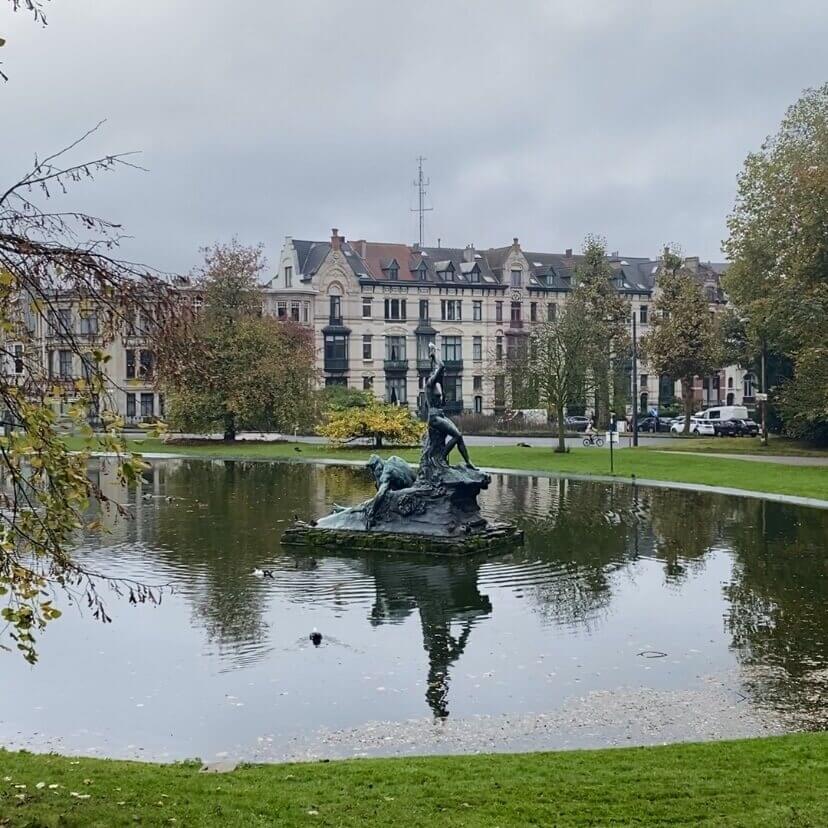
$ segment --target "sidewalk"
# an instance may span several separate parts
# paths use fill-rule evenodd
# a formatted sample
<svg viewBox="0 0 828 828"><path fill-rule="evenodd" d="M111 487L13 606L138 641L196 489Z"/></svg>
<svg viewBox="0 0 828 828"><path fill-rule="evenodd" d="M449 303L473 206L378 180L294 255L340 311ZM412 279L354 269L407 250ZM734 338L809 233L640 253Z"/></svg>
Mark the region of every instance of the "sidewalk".
<svg viewBox="0 0 828 828"><path fill-rule="evenodd" d="M749 461L798 466L828 466L828 457L794 456L724 453L681 451L673 451L660 449L658 453L668 453L674 455L687 455Z"/></svg>

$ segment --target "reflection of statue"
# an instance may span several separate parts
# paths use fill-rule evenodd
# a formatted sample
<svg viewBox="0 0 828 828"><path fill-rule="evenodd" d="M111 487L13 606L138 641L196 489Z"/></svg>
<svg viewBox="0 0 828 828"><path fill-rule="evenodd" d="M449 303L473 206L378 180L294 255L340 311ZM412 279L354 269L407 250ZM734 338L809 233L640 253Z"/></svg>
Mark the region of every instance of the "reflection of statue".
<svg viewBox="0 0 828 828"><path fill-rule="evenodd" d="M449 562L430 560L391 561L386 558L369 560L369 568L375 579L377 597L369 618L373 625L403 621L414 609L419 609L424 648L428 656L428 671L425 697L436 719L449 716L448 695L451 666L462 656L473 627L493 611L489 597L480 593L477 583L479 563L466 560ZM459 634L452 633L452 626L459 623L461 627Z"/></svg>

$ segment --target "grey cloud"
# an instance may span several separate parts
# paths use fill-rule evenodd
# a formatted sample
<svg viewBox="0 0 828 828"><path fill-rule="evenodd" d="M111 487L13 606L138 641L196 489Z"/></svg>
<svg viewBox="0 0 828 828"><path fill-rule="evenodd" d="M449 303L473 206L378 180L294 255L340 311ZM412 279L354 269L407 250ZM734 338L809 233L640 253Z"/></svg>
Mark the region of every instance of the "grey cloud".
<svg viewBox="0 0 828 828"><path fill-rule="evenodd" d="M124 253L168 269L187 270L196 262L198 246L236 234L246 242L264 241L272 259L285 235L325 238L334 224L350 237L411 242L416 232L411 183L416 155L426 154L434 212L427 214L428 242L499 246L518 234L527 248L550 250L578 247L586 232L601 232L613 248L635 255L655 254L666 239L706 258L718 258L741 161L771 131L802 89L825 81L828 14L820 0L779 3L752 0L647 2L322 2L233 4L216 0L121 0L116 5L84 0L52 0L49 27L42 31L26 17L3 10L4 60L12 80L0 89L4 151L0 160L0 182L20 173L34 150L51 150L106 116L107 127L89 143L89 152L140 148L148 173L123 172L74 191L72 202L121 221L133 235Z"/></svg>

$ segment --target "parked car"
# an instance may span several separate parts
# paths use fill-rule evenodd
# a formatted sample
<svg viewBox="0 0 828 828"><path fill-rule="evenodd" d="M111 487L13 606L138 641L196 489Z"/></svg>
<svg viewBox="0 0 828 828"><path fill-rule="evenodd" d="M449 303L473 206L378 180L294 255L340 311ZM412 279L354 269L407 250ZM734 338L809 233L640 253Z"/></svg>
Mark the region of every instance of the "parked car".
<svg viewBox="0 0 828 828"><path fill-rule="evenodd" d="M720 437L727 437L740 436L739 420L714 420L710 422L713 426L715 436Z"/></svg>
<svg viewBox="0 0 828 828"><path fill-rule="evenodd" d="M653 416L647 416L637 419L638 432L669 432L673 419L671 418L664 418Z"/></svg>
<svg viewBox="0 0 828 828"><path fill-rule="evenodd" d="M565 418L565 424L569 429L577 431L585 431L590 422L590 418L589 417L578 415Z"/></svg>
<svg viewBox="0 0 828 828"><path fill-rule="evenodd" d="M760 425L750 419L739 419L732 421L736 424L737 436L743 436L754 437L758 435L760 430Z"/></svg>
<svg viewBox="0 0 828 828"><path fill-rule="evenodd" d="M708 436L715 436L714 426L711 422L698 419L693 417L690 422L690 433L695 435ZM684 427L684 419L682 418L672 424L669 431L674 434L678 434L683 433Z"/></svg>

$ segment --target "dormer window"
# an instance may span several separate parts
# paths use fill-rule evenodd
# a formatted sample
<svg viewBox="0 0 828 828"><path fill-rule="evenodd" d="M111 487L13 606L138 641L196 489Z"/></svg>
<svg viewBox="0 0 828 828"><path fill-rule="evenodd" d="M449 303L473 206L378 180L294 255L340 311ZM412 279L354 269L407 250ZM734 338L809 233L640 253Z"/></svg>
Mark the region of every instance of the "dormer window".
<svg viewBox="0 0 828 828"><path fill-rule="evenodd" d="M473 283L480 283L480 271L476 264L475 267L471 270L470 275L470 281Z"/></svg>
<svg viewBox="0 0 828 828"><path fill-rule="evenodd" d="M427 267L425 262L421 262L417 269L418 281L427 281Z"/></svg>
<svg viewBox="0 0 828 828"><path fill-rule="evenodd" d="M292 287L292 266L287 264L284 268L285 287L288 288Z"/></svg>
<svg viewBox="0 0 828 828"><path fill-rule="evenodd" d="M442 268L438 270L438 274L444 281L449 282L453 282L455 279L455 272L453 264L449 261Z"/></svg>
<svg viewBox="0 0 828 828"><path fill-rule="evenodd" d="M516 288L522 287L522 269L512 269L510 273L511 280L510 278L511 287Z"/></svg>
<svg viewBox="0 0 828 828"><path fill-rule="evenodd" d="M399 270L399 265L395 258L383 264L382 267L383 274L385 278L394 281L398 280Z"/></svg>

